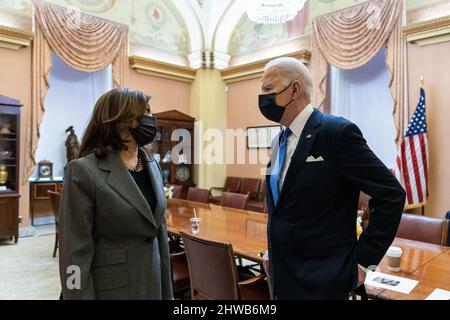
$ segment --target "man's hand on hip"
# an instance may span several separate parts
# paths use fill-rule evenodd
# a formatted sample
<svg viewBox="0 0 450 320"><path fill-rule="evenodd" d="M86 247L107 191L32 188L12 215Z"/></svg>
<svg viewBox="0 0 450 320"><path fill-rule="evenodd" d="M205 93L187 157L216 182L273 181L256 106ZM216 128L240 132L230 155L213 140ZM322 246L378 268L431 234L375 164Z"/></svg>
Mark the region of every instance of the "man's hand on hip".
<svg viewBox="0 0 450 320"><path fill-rule="evenodd" d="M269 263L269 256L267 251L266 251L263 256L262 259L263 257L263 266L267 275L268 275L270 270Z"/></svg>
<svg viewBox="0 0 450 320"><path fill-rule="evenodd" d="M358 287L359 287L364 284L366 277L367 273L365 268L360 265L358 265Z"/></svg>

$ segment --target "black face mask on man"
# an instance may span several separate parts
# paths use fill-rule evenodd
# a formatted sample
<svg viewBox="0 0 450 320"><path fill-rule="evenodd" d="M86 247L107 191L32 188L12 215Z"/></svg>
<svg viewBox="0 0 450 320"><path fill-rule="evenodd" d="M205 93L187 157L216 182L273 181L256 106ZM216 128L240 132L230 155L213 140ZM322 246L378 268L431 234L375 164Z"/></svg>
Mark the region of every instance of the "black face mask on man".
<svg viewBox="0 0 450 320"><path fill-rule="evenodd" d="M292 98L285 106L280 106L276 104L276 97L281 94L285 92L286 90L292 86L293 82L290 83L285 89L278 93L274 93L264 94L259 95L259 107L261 112L266 119L279 123L282 118L287 106L294 100Z"/></svg>
<svg viewBox="0 0 450 320"><path fill-rule="evenodd" d="M139 147L142 147L152 142L157 134L157 125L156 118L152 116L144 115L138 118L139 126L130 130L133 137Z"/></svg>

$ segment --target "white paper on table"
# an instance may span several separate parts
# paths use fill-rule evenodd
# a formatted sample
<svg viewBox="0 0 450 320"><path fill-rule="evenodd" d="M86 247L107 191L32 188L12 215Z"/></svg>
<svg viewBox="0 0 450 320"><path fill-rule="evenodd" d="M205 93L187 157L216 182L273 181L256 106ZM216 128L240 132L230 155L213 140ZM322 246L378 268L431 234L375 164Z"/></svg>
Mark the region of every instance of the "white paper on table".
<svg viewBox="0 0 450 320"><path fill-rule="evenodd" d="M399 292L401 293L408 294L415 288L419 281L409 279L395 276L383 273L369 271L366 277L365 284L370 286L387 289L393 291Z"/></svg>
<svg viewBox="0 0 450 320"><path fill-rule="evenodd" d="M450 300L450 291L448 291L441 289L436 289L425 299L428 300Z"/></svg>

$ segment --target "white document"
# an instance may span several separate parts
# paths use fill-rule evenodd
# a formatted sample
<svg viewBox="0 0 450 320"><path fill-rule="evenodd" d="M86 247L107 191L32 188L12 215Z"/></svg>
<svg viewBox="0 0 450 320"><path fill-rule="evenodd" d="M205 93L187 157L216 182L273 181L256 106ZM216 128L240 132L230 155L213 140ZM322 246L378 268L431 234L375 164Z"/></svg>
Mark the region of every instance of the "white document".
<svg viewBox="0 0 450 320"><path fill-rule="evenodd" d="M5 186L0 186L0 191L7 191L7 187Z"/></svg>
<svg viewBox="0 0 450 320"><path fill-rule="evenodd" d="M419 281L409 279L395 276L378 272L368 271L366 279L364 284L375 287L382 288L406 294L408 294L415 288Z"/></svg>
<svg viewBox="0 0 450 320"><path fill-rule="evenodd" d="M425 299L428 300L450 300L450 291L448 291L440 289L436 289Z"/></svg>

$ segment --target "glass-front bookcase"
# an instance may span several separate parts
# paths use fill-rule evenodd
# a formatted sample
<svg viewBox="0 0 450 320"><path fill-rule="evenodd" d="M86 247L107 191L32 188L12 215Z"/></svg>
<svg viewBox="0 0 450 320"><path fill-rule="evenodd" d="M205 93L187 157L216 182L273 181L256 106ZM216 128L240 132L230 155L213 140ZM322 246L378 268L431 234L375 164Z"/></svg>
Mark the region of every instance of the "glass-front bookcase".
<svg viewBox="0 0 450 320"><path fill-rule="evenodd" d="M0 238L9 238L17 243L18 237L18 210L19 188L19 174L20 170L19 166L20 152L20 111L21 105L19 101L15 99L0 95Z"/></svg>
<svg viewBox="0 0 450 320"><path fill-rule="evenodd" d="M152 149L155 158L158 162L162 170L163 181L167 185L179 185L183 186L182 197L186 197L188 188L195 186L194 179L194 125L195 119L187 115L176 110L172 110L155 114L153 115L157 118L158 134L152 145Z"/></svg>

